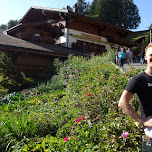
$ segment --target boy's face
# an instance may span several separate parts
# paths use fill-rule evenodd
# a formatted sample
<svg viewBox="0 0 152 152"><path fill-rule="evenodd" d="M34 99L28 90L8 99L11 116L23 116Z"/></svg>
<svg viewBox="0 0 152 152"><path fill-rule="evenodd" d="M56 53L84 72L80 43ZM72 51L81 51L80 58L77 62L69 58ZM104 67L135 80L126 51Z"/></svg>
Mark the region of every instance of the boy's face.
<svg viewBox="0 0 152 152"><path fill-rule="evenodd" d="M152 47L149 47L145 55L145 60L146 60L148 65L151 67L152 67Z"/></svg>

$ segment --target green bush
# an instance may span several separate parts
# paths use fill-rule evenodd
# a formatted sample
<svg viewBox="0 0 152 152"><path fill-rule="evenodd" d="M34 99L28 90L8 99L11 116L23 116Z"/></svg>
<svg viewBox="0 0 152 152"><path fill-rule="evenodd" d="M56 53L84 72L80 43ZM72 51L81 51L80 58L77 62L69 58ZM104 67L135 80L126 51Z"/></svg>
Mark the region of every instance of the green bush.
<svg viewBox="0 0 152 152"><path fill-rule="evenodd" d="M112 120L112 122L103 123L103 122L96 124L95 123L90 127L87 121L87 119L81 120L79 121L81 122L75 122L70 130L72 131L68 134L68 135L61 138L50 136L48 136L36 142L29 142L29 144L26 144L22 151L57 151L64 152L62 151L68 152L70 151L75 152L82 151L87 152L87 151L91 152L96 151L132 151L137 152L135 151L140 151L141 147L141 134L138 133L140 129L135 123L130 121L125 127L124 122L120 117L115 118L117 119ZM131 130L132 126L135 129L131 131L133 132L128 132L131 134L129 134L127 139L123 139L121 135L124 129L127 130ZM68 124L65 129L70 128ZM121 123L119 122L122 121Z"/></svg>
<svg viewBox="0 0 152 152"><path fill-rule="evenodd" d="M58 65L56 65L58 74L52 77L52 79L43 84L41 84L31 93L31 97L23 100L12 101L8 104L2 104L0 107L0 130L2 130L0 140L0 148L9 151L35 151L39 152L44 151L76 152L111 151L141 151L141 137L143 133L141 126L133 120L125 115L118 107L118 101L124 89L130 78L141 71L135 69L125 72L123 72L112 63L113 51L109 51L101 56L93 56L90 58L71 56L64 62L57 60ZM137 95L132 100L132 104L136 111L139 112L139 108L137 102ZM123 130L130 132L127 138L122 137Z"/></svg>
<svg viewBox="0 0 152 152"><path fill-rule="evenodd" d="M0 88L4 88L5 90L6 91L1 91L0 94L8 93L12 92L16 91L15 92L20 90L26 87L33 85L34 83L32 79L26 77L23 72L18 72L17 68L16 59L13 54L10 50L5 50L0 53L0 69L1 73L0 78Z"/></svg>

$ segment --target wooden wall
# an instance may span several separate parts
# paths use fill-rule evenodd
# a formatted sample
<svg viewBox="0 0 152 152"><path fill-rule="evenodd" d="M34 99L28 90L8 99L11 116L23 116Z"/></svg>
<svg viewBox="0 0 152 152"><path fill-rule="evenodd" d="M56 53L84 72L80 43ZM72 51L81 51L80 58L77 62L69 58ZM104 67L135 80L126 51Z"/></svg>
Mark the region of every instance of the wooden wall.
<svg viewBox="0 0 152 152"><path fill-rule="evenodd" d="M89 32L91 34L98 35L98 32L96 28L94 28L92 24L87 24L86 22L78 20L74 20L74 22L71 22L69 26L70 29L72 29L85 32L88 33Z"/></svg>
<svg viewBox="0 0 152 152"><path fill-rule="evenodd" d="M27 75L34 75L42 71L46 68L51 68L51 67L53 63L53 58L52 58L49 56L45 55L31 54L27 54L25 53L18 57L17 62L17 63L19 70L20 71L24 72Z"/></svg>
<svg viewBox="0 0 152 152"><path fill-rule="evenodd" d="M23 50L8 48L0 47L0 54L1 52L1 51L5 50L9 50L13 52L13 55L16 61L18 69L18 71L22 72L27 76L34 76L38 74L38 73L42 71L46 68L51 68L53 64L53 60L54 58L48 55L29 53L33 51L32 50L28 53L27 53Z"/></svg>
<svg viewBox="0 0 152 152"><path fill-rule="evenodd" d="M107 27L106 27L103 26L102 28L102 24L100 27L96 25L88 23L84 21L79 19L75 19L74 21L69 24L69 28L84 32L96 35L103 36L109 36L116 37L120 38L121 36L119 32Z"/></svg>
<svg viewBox="0 0 152 152"><path fill-rule="evenodd" d="M32 33L37 31L33 28L27 28L29 29L25 29L23 32L22 30L21 37L23 40L30 40L32 37ZM37 32L39 32L38 29Z"/></svg>

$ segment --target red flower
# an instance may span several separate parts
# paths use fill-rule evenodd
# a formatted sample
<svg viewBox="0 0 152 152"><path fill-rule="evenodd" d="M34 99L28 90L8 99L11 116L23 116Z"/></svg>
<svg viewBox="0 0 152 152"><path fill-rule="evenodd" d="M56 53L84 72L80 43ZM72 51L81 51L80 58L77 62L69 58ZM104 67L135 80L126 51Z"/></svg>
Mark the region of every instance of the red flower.
<svg viewBox="0 0 152 152"><path fill-rule="evenodd" d="M92 86L87 86L90 87Z"/></svg>
<svg viewBox="0 0 152 152"><path fill-rule="evenodd" d="M79 123L81 119L82 118L78 118L77 122Z"/></svg>
<svg viewBox="0 0 152 152"><path fill-rule="evenodd" d="M68 137L65 137L64 139L65 143L68 139Z"/></svg>
<svg viewBox="0 0 152 152"><path fill-rule="evenodd" d="M86 118L83 116L82 119L83 120Z"/></svg>
<svg viewBox="0 0 152 152"><path fill-rule="evenodd" d="M91 94L92 93L88 93L87 96L90 96Z"/></svg>

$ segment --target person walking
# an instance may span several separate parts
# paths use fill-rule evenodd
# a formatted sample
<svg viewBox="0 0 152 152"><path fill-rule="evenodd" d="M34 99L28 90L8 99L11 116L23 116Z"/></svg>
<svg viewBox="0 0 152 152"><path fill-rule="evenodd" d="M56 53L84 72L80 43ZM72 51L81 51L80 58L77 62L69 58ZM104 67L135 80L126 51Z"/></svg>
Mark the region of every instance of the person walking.
<svg viewBox="0 0 152 152"><path fill-rule="evenodd" d="M133 55L133 53L129 47L128 50L126 52L126 56L128 65L132 65L130 64L134 61L132 61Z"/></svg>
<svg viewBox="0 0 152 152"><path fill-rule="evenodd" d="M118 65L119 63L119 49L117 49L115 53L115 64Z"/></svg>
<svg viewBox="0 0 152 152"><path fill-rule="evenodd" d="M152 100L151 96L152 90L152 42L146 47L145 52L145 59L147 62L147 67L145 71L133 77L129 82L122 94L120 98L118 106L127 114L132 118L134 119L142 125L144 126L144 130L147 137L150 138L150 144L152 145ZM141 114L139 115L133 108L130 103L130 102L132 98L135 93L136 93L139 99L139 103L140 109ZM145 152L151 152L152 150L152 146L150 146L147 145L145 140L143 140L142 145L142 151Z"/></svg>
<svg viewBox="0 0 152 152"><path fill-rule="evenodd" d="M123 67L125 56L124 48L121 48L120 52L119 50L119 56L118 54L119 58L119 66L123 68Z"/></svg>

